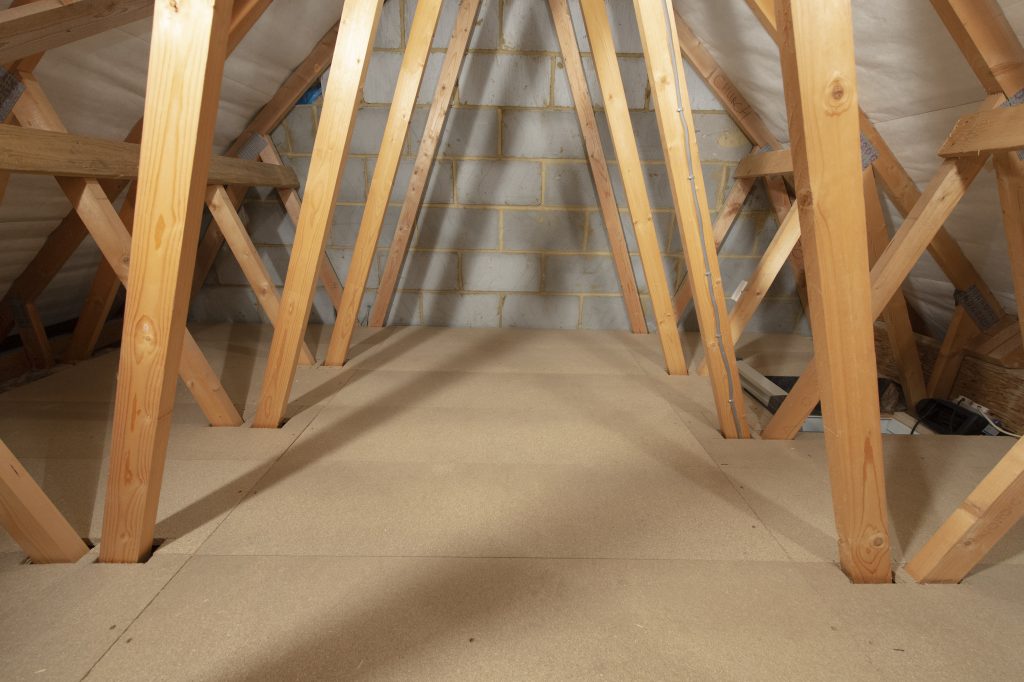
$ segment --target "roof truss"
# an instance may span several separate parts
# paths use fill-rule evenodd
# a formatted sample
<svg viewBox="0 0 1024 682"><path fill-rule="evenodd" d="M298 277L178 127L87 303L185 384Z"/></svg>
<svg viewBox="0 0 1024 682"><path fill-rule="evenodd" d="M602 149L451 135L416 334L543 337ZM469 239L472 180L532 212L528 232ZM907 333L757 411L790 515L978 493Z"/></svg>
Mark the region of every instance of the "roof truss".
<svg viewBox="0 0 1024 682"><path fill-rule="evenodd" d="M745 102L679 17L665 25L661 0L634 0L689 271L707 276L687 283L672 306L666 289L654 297L667 368L686 371L675 327L676 311L695 301L723 433L746 436L732 342L787 258L800 270L806 261L817 357L766 431L766 436L788 436L822 394L828 428L827 442L842 566L856 582L883 582L891 575L880 438L875 390L871 323L883 314L895 339L909 335L909 313L898 291L916 261L928 248L958 289L973 288L1002 324L1008 317L942 225L990 155L995 152L1011 253L1022 254L1023 164L1007 152L1020 148L1015 138L992 141L993 121L1018 118L995 108L1024 88L1024 52L994 0L932 0L990 96L980 112L965 124L929 186L920 193L857 104L849 0L747 0L758 18L780 46L793 148L785 151ZM40 336L32 301L87 230L97 239L112 275L99 282L97 300L127 279L128 298L116 411L111 475L104 521L103 561L136 561L150 550L178 361L189 384L209 400L204 406L230 423L239 418L183 325L204 201L220 225L208 242L218 248L225 237L239 261L253 261L254 252L236 208L252 178L211 175L212 122L224 59L266 7L270 0L239 0L233 18L223 5L183 0L154 24L146 135L142 136L137 188L130 189L118 215L111 202L126 188L123 169L104 176L98 168L51 169L76 207L47 242L34 279L17 285L26 334ZM383 0L347 0L341 20L238 140L232 154L241 154L252 137L270 132L334 49L335 71L330 81L303 206L289 183L278 183L298 229L284 294L260 299L276 329L255 425L277 427L284 413L296 364L313 358L302 341L318 277L337 295L339 314L327 358L329 364L344 363L368 273L442 0L420 0L345 288L341 292L324 267L324 242ZM908 568L922 581L960 579L1024 512L1024 475L1018 444ZM692 119L681 79L683 53L698 67L754 142L773 150L747 159L718 225L711 226L699 176ZM715 252L756 178L765 178L782 227L758 269L751 295L727 321L718 315L725 306ZM649 211L642 182L629 179L635 146L627 113L615 108L621 84L602 0L581 0L630 205L642 245ZM27 88L14 113L26 130L0 129L0 144L6 135L63 134L61 125L29 72L39 56L23 49L4 58L18 61ZM426 137L416 168L427 175L479 0L462 0L461 19L431 117L438 135ZM907 218L888 245L878 194L878 181ZM566 60L576 64L565 0L549 0ZM573 89L584 133L593 128L588 95L579 81ZM603 151L594 135L585 138L601 194ZM414 182L403 210L410 234L423 192ZM655 245L641 252L650 283L661 264ZM619 271L631 321L637 324L629 275ZM171 97L184 101L183 115L173 120L161 115ZM42 0L36 6L8 20L61 10ZM172 157L162 152L162 140L174 139L189 153ZM266 290L266 275L253 266L247 273L255 290ZM801 204L793 207L782 175L791 172ZM395 280L409 237L388 262ZM858 151L862 134L875 154L866 165ZM832 92L828 111L809 93ZM967 334L958 331L948 350L951 357ZM1024 278L1015 272L1018 299L1024 302ZM94 2L79 0L63 6L83 10ZM153 230L158 222L171 228L157 240ZM139 411L153 418L142 426L132 416ZM258 167L280 179L280 166ZM274 164L272 147L264 148L264 160ZM384 302L376 320L387 318Z"/></svg>

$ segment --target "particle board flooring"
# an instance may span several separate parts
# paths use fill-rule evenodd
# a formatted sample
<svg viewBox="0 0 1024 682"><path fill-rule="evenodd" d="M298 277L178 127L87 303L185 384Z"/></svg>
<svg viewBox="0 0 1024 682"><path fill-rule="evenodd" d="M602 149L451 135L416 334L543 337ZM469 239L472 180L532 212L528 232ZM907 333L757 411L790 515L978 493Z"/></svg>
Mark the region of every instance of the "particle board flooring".
<svg viewBox="0 0 1024 682"><path fill-rule="evenodd" d="M99 566L96 549L73 566L28 566L15 544L0 530L0 659L3 679L113 680L378 679L874 679L885 677L956 680L1016 676L1024 659L1019 615L1024 604L1024 531L1016 529L962 586L917 587L899 570L894 586L851 586L834 564L835 542L822 437L809 433L792 442L724 441L717 435L707 379L663 375L656 337L602 332L407 328L359 331L346 368L299 368L287 424L277 431L209 428L188 392L179 389L156 534L163 542L151 561L141 566ZM0 434L81 534L99 540L117 359L113 352L0 394ZM913 553L1010 445L1009 438L887 437L885 443L894 554L899 562ZM259 326L219 325L195 333L231 396L253 414L271 331ZM797 367L806 340L760 337L739 349L749 357L770 359L777 348ZM328 334L316 327L309 336L322 355Z"/></svg>

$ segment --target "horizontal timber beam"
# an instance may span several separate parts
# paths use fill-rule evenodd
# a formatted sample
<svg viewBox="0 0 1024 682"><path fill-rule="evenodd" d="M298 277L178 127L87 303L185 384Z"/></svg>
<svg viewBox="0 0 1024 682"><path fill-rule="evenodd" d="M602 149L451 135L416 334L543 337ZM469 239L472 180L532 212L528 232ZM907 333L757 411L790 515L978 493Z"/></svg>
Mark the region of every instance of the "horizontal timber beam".
<svg viewBox="0 0 1024 682"><path fill-rule="evenodd" d="M0 63L6 64L151 16L155 5L152 0L42 0L0 11Z"/></svg>
<svg viewBox="0 0 1024 682"><path fill-rule="evenodd" d="M0 170L21 173L83 178L124 180L137 177L139 170L139 145L3 124L0 124ZM287 167L226 157L214 157L210 165L209 184L217 185L240 184L244 185L295 188L299 186L298 179L294 171Z"/></svg>
<svg viewBox="0 0 1024 682"><path fill-rule="evenodd" d="M1024 148L1024 107L1009 107L974 113L959 119L949 137L938 152L940 157L949 158L997 152L1018 150Z"/></svg>
<svg viewBox="0 0 1024 682"><path fill-rule="evenodd" d="M787 149L773 151L752 153L743 159L738 165L734 174L736 178L751 178L789 174L793 173L793 161L791 152Z"/></svg>

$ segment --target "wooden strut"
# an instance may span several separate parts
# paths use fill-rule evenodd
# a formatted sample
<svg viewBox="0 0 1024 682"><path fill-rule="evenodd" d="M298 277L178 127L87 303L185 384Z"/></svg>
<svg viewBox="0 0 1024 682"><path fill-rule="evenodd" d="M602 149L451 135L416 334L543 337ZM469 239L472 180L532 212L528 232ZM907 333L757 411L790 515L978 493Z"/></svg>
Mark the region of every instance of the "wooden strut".
<svg viewBox="0 0 1024 682"><path fill-rule="evenodd" d="M729 316L734 339L739 339L780 272L784 259L793 257L795 249L799 249L799 237L800 231L798 211L793 206L782 220L778 231L766 250ZM895 350L899 351L896 358L906 390L912 397L912 405L924 397L920 360L910 323L909 310L904 299L902 306L893 307L891 320L887 319L889 332ZM773 175L793 174L793 162L790 149L751 154L737 169L736 176L745 180ZM873 247L884 249L889 237L880 212L881 222L869 220L869 229L880 228L872 231ZM870 208L879 201L872 174L871 190L865 187L865 198ZM802 265L803 261L802 251L798 257Z"/></svg>
<svg viewBox="0 0 1024 682"><path fill-rule="evenodd" d="M98 182L92 179L58 178L58 183L96 242L107 261L123 283L128 279L132 238ZM190 335L184 347L180 369L184 383L192 392L197 402L213 426L236 426L242 423L241 416L224 391L219 379ZM63 126L42 90L32 76L23 74L26 91L15 106L15 115L23 126L62 131Z"/></svg>
<svg viewBox="0 0 1024 682"><path fill-rule="evenodd" d="M964 307L958 305L955 309L949 327L941 345L932 368L926 391L928 396L943 399L948 398L956 379L970 341L978 335L979 331Z"/></svg>
<svg viewBox="0 0 1024 682"><path fill-rule="evenodd" d="M340 306L341 302L343 286L326 253L322 256L319 272L319 279L335 310ZM301 209L301 202L297 190L290 188L277 188L277 195L294 225L297 225ZM263 162L280 166L284 164L273 142L267 136L263 135L264 148L260 153L260 158Z"/></svg>
<svg viewBox="0 0 1024 682"><path fill-rule="evenodd" d="M173 408L177 367L185 339L185 320L213 139L214 127L228 40L232 3L203 0L178 0L156 3L151 44L134 237L131 248L132 267L129 274L124 328L115 407L110 468L105 504L100 560L109 563L131 563L150 554Z"/></svg>
<svg viewBox="0 0 1024 682"><path fill-rule="evenodd" d="M826 445L842 570L856 583L886 583L892 580L873 332L869 289L866 214L860 171L861 163L851 0L781 0L777 5L781 57L802 235L805 244L814 346L819 360Z"/></svg>
<svg viewBox="0 0 1024 682"><path fill-rule="evenodd" d="M907 276L985 163L985 157L944 162L925 190L917 205L904 222L871 270L872 287L871 291L872 313L875 317L880 316ZM791 439L798 433L804 422L819 401L817 365L813 360L790 392L788 397L761 434L765 439ZM1001 100L1001 95L998 100L988 102L988 107Z"/></svg>
<svg viewBox="0 0 1024 682"><path fill-rule="evenodd" d="M109 316L122 285L122 280L107 262L103 260L98 267L74 328L71 340L62 356L62 361L73 364L90 358L96 350L101 332ZM134 226L134 217L136 186L132 185L127 192L118 215L130 235Z"/></svg>
<svg viewBox="0 0 1024 682"><path fill-rule="evenodd" d="M226 189L218 185L209 188L206 197L206 203L211 213L263 310L271 324L276 326L278 320L280 303L276 287L231 200ZM305 342L300 350L300 364L311 365L315 362L313 354Z"/></svg>
<svg viewBox="0 0 1024 682"><path fill-rule="evenodd" d="M284 119L301 97L322 74L330 64L338 33L338 24L335 24L318 42L304 60L291 74L267 103L257 114L228 150L229 155L236 154L249 146L253 137L263 137L263 150L260 154L260 159L267 163L283 165L277 152L270 144L268 136ZM200 291L216 260L224 243L224 237L212 222L201 240L197 255L197 264L193 284L193 297ZM325 257L325 266L321 270L321 280L336 309L340 303L341 282ZM278 193L293 221L297 220L297 213L293 214L293 204L298 198L297 193ZM234 186L229 189L235 209L240 208L247 187Z"/></svg>
<svg viewBox="0 0 1024 682"><path fill-rule="evenodd" d="M13 323L6 304L12 297L30 303L37 299L89 233L74 208L50 235L38 253L13 282L9 290L0 301L0 339L8 334ZM72 361L87 358L96 344L90 340L100 336L106 314L102 311L112 305L120 283L106 261L101 261L76 330L77 341L62 359ZM273 0L237 0L235 4L228 41L228 52L233 51ZM30 74L42 58L43 52L21 60L8 70L21 75ZM122 181L101 180L100 184L110 202L114 201L130 183ZM140 140L142 124L141 118L126 136L125 142L137 144ZM123 206L121 214L130 230L132 205L127 207L127 214ZM34 0L15 0L12 7L28 4ZM133 197L133 189L128 196Z"/></svg>
<svg viewBox="0 0 1024 682"><path fill-rule="evenodd" d="M668 374L684 376L687 372L686 363L657 236L636 140L626 102L625 92L604 0L581 0L581 6L600 88L604 101L607 121L623 181L628 206L649 291L657 329Z"/></svg>
<svg viewBox="0 0 1024 682"><path fill-rule="evenodd" d="M559 43L567 78L577 113L603 222L606 230L632 333L647 333L647 325L618 209L594 110L585 75L570 11L566 0L549 0L549 7Z"/></svg>
<svg viewBox="0 0 1024 682"><path fill-rule="evenodd" d="M922 195L917 186L865 113L860 110L861 132L878 155L873 164L883 188L898 210L904 217L909 217ZM940 224L927 249L957 289L967 290L974 286L998 315L1004 314L999 306L998 301L957 243ZM772 38L778 43L778 34L775 28L775 0L746 0L747 4ZM986 85L989 93L999 93L998 87L994 91Z"/></svg>
<svg viewBox="0 0 1024 682"><path fill-rule="evenodd" d="M480 5L480 0L461 0L452 34L448 44L435 89L421 141L379 285L376 298L370 312L368 326L377 328L385 326L390 309L393 304L398 283L409 248L445 123L450 108L458 78Z"/></svg>
<svg viewBox="0 0 1024 682"><path fill-rule="evenodd" d="M88 547L4 443L0 440L0 527L4 528L34 563L67 563L76 561L88 552Z"/></svg>
<svg viewBox="0 0 1024 682"><path fill-rule="evenodd" d="M742 94L682 17L675 12L675 22L683 56L690 63L712 91L735 123L757 149L768 148L777 153L789 154ZM714 228L716 251L721 248L754 185L754 179L737 177L732 186L718 215ZM764 175L761 179L780 226L790 213L791 201L785 180L777 175ZM801 247L798 240L788 252L786 257L794 274L797 292L806 311L807 307L806 285ZM674 296L674 306L677 316L681 317L692 300L691 283L687 274ZM734 341L740 338L734 333Z"/></svg>
<svg viewBox="0 0 1024 682"><path fill-rule="evenodd" d="M1018 156L1008 153L995 154L995 164L1005 233L1018 313L1018 327L1024 339L1024 164Z"/></svg>
<svg viewBox="0 0 1024 682"><path fill-rule="evenodd" d="M905 569L916 581L928 583L957 583L964 579L1024 515L1024 440L1017 443L944 523L918 554L911 558ZM1024 88L1024 49L997 2L993 0L932 0L933 5L986 89L1000 99L999 93L1008 98ZM1005 226L1010 246L1015 288L1019 304L1021 292L1020 262L1013 259L1013 249L1018 248L1021 225L1021 165L1019 159L1000 152L995 159ZM962 325L966 315L960 308L957 313Z"/></svg>
<svg viewBox="0 0 1024 682"><path fill-rule="evenodd" d="M76 362L89 358L96 348L96 341L120 288L120 283L109 268L101 263L76 325L73 339L62 359L66 362ZM228 157L239 153L243 147L241 140L259 137L264 146L258 157L265 163L284 167L269 138L258 132L268 125L276 127L284 116L278 111L282 91L289 94L284 101L293 101L289 95L295 84L290 78L278 93L228 149ZM197 264L190 297L195 297L201 289L225 240L217 220L210 222L197 250ZM341 283L325 255L320 274L321 280L336 308L340 300ZM294 221L297 216L291 205L299 200L295 187L283 186L275 189ZM242 205L248 185L231 185L227 190L231 210L236 211ZM121 211L123 219L129 222L134 200L134 185L129 192ZM302 362L307 365L314 360L304 349ZM257 291L257 300L268 296ZM273 115L264 114L268 111L277 112ZM234 14L239 15L237 6Z"/></svg>
<svg viewBox="0 0 1024 682"><path fill-rule="evenodd" d="M342 364L346 358L369 269L369 259L374 252L387 199L391 192L400 148L407 134L409 115L422 79L423 62L436 25L437 6L432 1L418 6L384 137L343 296L342 304L327 355L326 364ZM309 304L308 267L301 267L311 245L322 249L331 207L322 207L314 217L307 202L301 217L286 284L282 309L293 313L298 320L293 326L281 324L276 330L254 426L277 427L284 413L297 358L297 343L308 318ZM643 230L638 230L643 260L655 263L660 277L648 277L649 282L662 281L660 301L656 282L652 295L663 339L670 339L667 350L674 344L676 357L668 364L674 372L686 372L680 338L676 330L662 265L653 230L653 220L648 220L646 226L655 247L651 252ZM336 165L344 159L350 122L343 120L340 126L321 126L314 149L309 177L336 189L339 170ZM330 82L323 116L333 115L349 119L354 115L355 100L342 99L343 107L333 102ZM345 144L333 144L334 156L324 154L328 143L324 130L333 137L341 137ZM339 81L341 93L348 97L354 83ZM352 51L360 49L370 38L360 34ZM639 161L634 139L632 144L637 170ZM599 79L606 65L600 63L598 69ZM354 69L347 75L360 75L361 69ZM624 103L621 95L609 100ZM318 195L309 188L307 196ZM629 187L629 170L624 170ZM369 25L375 26L376 18Z"/></svg>
<svg viewBox="0 0 1024 682"><path fill-rule="evenodd" d="M898 288L882 315L902 387L908 404L908 412L916 415L916 404L928 396L924 380L922 365L913 330L907 302L902 292ZM863 182L867 221L869 257L872 266L882 254L889 240L889 234L873 167L869 165L864 170Z"/></svg>
<svg viewBox="0 0 1024 682"><path fill-rule="evenodd" d="M670 0L634 0L662 145L688 273L703 273L691 285L720 426L725 438L746 438L750 436L744 413L744 402L712 228L710 214L700 161L695 127L685 80L685 74L675 22L671 21Z"/></svg>
<svg viewBox="0 0 1024 682"><path fill-rule="evenodd" d="M258 407L253 422L254 427L277 428L284 416L302 341L312 305L317 273L334 213L336 197L348 151L369 56L378 24L383 0L347 0L344 4L332 63L333 67L326 89L321 120L311 159L304 200L298 222L282 298L281 314L272 341Z"/></svg>
<svg viewBox="0 0 1024 682"><path fill-rule="evenodd" d="M392 192L403 146L408 133L413 108L421 86L429 50L436 28L442 2L438 0L422 0L417 5L382 140L347 275L341 304L326 355L325 364L339 366L345 363L358 318L358 314L377 247L388 200Z"/></svg>
<svg viewBox="0 0 1024 682"><path fill-rule="evenodd" d="M907 572L917 581L923 583L959 583L977 566L1005 534L1024 517L1024 440L1020 440L960 505L918 553L906 565Z"/></svg>
<svg viewBox="0 0 1024 682"><path fill-rule="evenodd" d="M872 291L873 311L880 316L892 298L926 248L956 287L963 290L975 288L998 316L1006 316L996 298L955 241L944 229L943 224L985 162L985 158L976 157L946 161L922 194L863 111L859 111L861 132L878 155L872 165L884 189L898 209L907 218L872 271ZM786 400L762 432L762 437L772 439L792 439L818 402L817 374L812 363L800 378ZM748 4L776 42L779 38L775 25L775 0L746 0ZM993 109L1005 100L1001 95L987 99L981 110Z"/></svg>
<svg viewBox="0 0 1024 682"><path fill-rule="evenodd" d="M369 327L384 327L389 307L393 304L397 282L407 253L431 167L433 163L479 4L478 0L466 1L460 4L459 13L441 70L416 162L382 276L376 299L370 313ZM563 57L563 61L577 112L604 224L606 228L631 330L635 333L647 333L647 327L616 202L578 47L568 7L563 0L549 0L549 6Z"/></svg>

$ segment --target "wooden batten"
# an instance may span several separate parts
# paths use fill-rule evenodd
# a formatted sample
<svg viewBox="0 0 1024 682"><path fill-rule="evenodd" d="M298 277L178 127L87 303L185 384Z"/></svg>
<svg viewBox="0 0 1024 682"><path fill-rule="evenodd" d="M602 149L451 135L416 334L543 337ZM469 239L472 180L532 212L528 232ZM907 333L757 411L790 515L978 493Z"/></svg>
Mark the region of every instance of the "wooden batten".
<svg viewBox="0 0 1024 682"><path fill-rule="evenodd" d="M131 143L97 139L63 133L0 124L0 169L20 173L55 176L118 180L128 180L136 178L139 172L139 146ZM260 186L297 188L299 184L294 170L230 157L216 157L211 161L208 181L212 184L239 184L249 186Z"/></svg>
<svg viewBox="0 0 1024 682"><path fill-rule="evenodd" d="M580 125L602 218L607 234L630 326L633 333L647 333L647 326L617 204L615 200L610 174L598 127L569 8L565 0L549 0L549 6L559 42L567 77Z"/></svg>
<svg viewBox="0 0 1024 682"><path fill-rule="evenodd" d="M443 130L480 4L480 0L461 0L454 29L449 41L427 117L418 152L379 284L376 298L370 312L368 326L373 327L384 327L393 302L398 283L408 251Z"/></svg>
<svg viewBox="0 0 1024 682"><path fill-rule="evenodd" d="M339 33L332 62L332 73L327 85L321 118L310 164L305 197L298 222L282 298L281 312L271 345L259 402L252 425L263 428L277 428L284 417L304 334L312 306L314 291L333 214L342 171L346 160L369 56L376 32L383 0L348 0L343 7Z"/></svg>
<svg viewBox="0 0 1024 682"><path fill-rule="evenodd" d="M420 0L417 5L376 163L372 180L368 191L335 325L325 359L326 365L343 365L347 359L352 338L358 319L358 313L372 266L389 198L393 189L402 151L408 132L414 106L422 83L428 55L440 13L442 0Z"/></svg>
<svg viewBox="0 0 1024 682"><path fill-rule="evenodd" d="M706 191L703 181L695 126L685 82L685 74L675 22L664 22L665 6L661 0L634 0L663 150L688 272L704 274L690 282L721 431L728 438L745 438L750 436L744 413L744 402L717 255Z"/></svg>
<svg viewBox="0 0 1024 682"><path fill-rule="evenodd" d="M581 7L593 55L595 68L604 102L615 154L618 161L643 267L650 294L658 334L668 373L674 375L686 375L687 369L675 312L669 290L637 145L626 102L625 91L612 37L607 11L603 0L581 0Z"/></svg>
<svg viewBox="0 0 1024 682"><path fill-rule="evenodd" d="M793 173L793 160L790 150L774 150L776 151L758 152L752 153L743 159L737 166L734 176L738 178L754 178L783 175Z"/></svg>
<svg viewBox="0 0 1024 682"><path fill-rule="evenodd" d="M959 119L948 139L939 150L938 155L947 158L975 155L982 153L1004 152L1024 149L1024 108L1016 106L974 113Z"/></svg>

